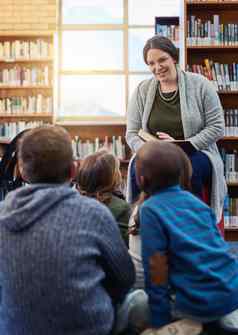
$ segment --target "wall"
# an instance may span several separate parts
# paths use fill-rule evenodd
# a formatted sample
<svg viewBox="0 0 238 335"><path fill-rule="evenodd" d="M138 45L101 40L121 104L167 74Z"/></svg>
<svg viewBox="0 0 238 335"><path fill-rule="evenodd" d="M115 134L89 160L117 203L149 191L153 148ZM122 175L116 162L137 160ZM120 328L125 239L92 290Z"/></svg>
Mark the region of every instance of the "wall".
<svg viewBox="0 0 238 335"><path fill-rule="evenodd" d="M55 31L56 27L57 19L57 0L0 0L0 33L23 32L21 33L27 32L31 33Z"/></svg>

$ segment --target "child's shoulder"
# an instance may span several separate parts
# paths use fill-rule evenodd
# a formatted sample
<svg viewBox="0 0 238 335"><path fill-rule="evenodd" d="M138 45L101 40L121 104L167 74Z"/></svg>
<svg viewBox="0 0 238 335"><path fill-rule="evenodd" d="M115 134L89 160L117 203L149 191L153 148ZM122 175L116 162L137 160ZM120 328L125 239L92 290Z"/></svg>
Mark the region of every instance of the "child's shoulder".
<svg viewBox="0 0 238 335"><path fill-rule="evenodd" d="M119 209L129 209L127 210L131 209L131 206L126 202L127 201L121 198L116 195L113 194L110 202L110 205L115 207Z"/></svg>

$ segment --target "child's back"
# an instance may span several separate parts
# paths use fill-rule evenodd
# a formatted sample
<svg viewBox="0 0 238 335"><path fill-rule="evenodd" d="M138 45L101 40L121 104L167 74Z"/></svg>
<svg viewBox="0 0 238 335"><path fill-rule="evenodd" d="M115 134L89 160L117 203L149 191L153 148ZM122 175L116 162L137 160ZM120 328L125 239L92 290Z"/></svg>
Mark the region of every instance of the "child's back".
<svg viewBox="0 0 238 335"><path fill-rule="evenodd" d="M141 208L140 216L141 222L141 235L143 243L143 254L145 274L148 279L153 274L152 280L146 283L147 289L153 292L153 301L154 321L158 326L169 321L169 312L163 321L163 313L169 306L168 285L175 290L176 297L175 308L185 315L190 315L202 321L214 320L232 311L238 307L238 263L228 254L228 246L221 236L216 226L215 217L210 208L193 195L188 192L181 190L179 186L173 186L154 195L144 202ZM162 286L154 288L154 283ZM163 297L164 304L159 303Z"/></svg>
<svg viewBox="0 0 238 335"><path fill-rule="evenodd" d="M136 165L137 171L142 190L147 194L148 198L140 207L139 216L142 245L142 255L145 274L145 287L149 296L152 326L159 327L170 322L175 314L203 322L207 322L222 319L227 319L227 315L234 311L238 308L238 265L228 252L228 246L217 230L215 215L209 207L187 191L183 191L178 184L182 168L180 150L174 145L167 143L158 144L154 143L148 143L138 151ZM175 295L175 303L171 305L170 295Z"/></svg>

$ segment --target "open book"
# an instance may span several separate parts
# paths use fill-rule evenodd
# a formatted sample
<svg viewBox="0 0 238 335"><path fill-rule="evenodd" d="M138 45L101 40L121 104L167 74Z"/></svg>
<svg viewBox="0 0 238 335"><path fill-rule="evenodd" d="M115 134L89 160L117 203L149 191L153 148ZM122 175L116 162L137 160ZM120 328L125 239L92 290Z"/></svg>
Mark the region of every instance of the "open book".
<svg viewBox="0 0 238 335"><path fill-rule="evenodd" d="M171 143L173 143L179 146L183 149L186 154L190 154L196 151L196 149L193 145L189 140L166 140L167 141ZM166 141L164 140L162 140L155 136L141 129L140 129L138 133L138 135L144 142L151 141Z"/></svg>

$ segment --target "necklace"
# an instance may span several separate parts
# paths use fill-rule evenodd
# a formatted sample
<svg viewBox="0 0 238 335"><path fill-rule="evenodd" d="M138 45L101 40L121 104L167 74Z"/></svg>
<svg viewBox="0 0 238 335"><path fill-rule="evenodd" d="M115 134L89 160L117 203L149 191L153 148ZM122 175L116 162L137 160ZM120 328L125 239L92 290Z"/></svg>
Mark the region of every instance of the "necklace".
<svg viewBox="0 0 238 335"><path fill-rule="evenodd" d="M162 99L167 102L170 102L171 101L177 96L178 92L178 86L177 88L170 97L165 97L165 96L161 90L160 84L159 83L158 88L159 94Z"/></svg>

